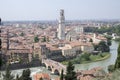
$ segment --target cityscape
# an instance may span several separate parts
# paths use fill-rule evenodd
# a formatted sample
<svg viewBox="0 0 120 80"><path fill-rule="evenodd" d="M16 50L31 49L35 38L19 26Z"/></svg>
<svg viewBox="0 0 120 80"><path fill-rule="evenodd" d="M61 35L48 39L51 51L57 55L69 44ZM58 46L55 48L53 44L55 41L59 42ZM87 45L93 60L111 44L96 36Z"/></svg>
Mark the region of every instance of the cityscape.
<svg viewBox="0 0 120 80"><path fill-rule="evenodd" d="M42 15L42 13L38 15L30 14L27 15L29 16L33 15L35 16L30 19L21 15L21 18L17 17L17 15L9 14L7 15L10 15L5 17L6 14L3 14L4 10L0 15L0 80L119 80L120 68L120 16L115 16L110 17L110 16L115 14L109 14L108 18L103 16L99 18L100 16L91 18L91 17L86 18L88 19L72 18L81 15L83 10L80 10L81 14L77 15L76 12L72 14L75 10L70 9L72 15L67 15L69 11L67 8L69 5L65 4L63 0L64 5L61 6L65 6L62 8L58 8L58 11L53 12L58 15L57 16L53 14L49 13L48 14L44 13L43 12L43 16L47 15L51 17L45 17L45 19L39 19L38 21L38 18L34 19L36 15L37 16ZM115 1L115 3L110 2L111 5L115 4L118 5L117 1ZM61 1L57 2L53 0L54 2L50 4L57 3L61 3ZM49 3L46 3L48 7L51 11L51 7L49 7ZM78 5L80 4L76 3L80 1L73 2L73 3ZM94 4L94 0L89 4ZM54 9L53 7L57 6L58 5L53 5L52 9ZM51 18L53 16L57 18L51 19ZM11 4L16 3L16 0L15 2L11 2ZM72 4L70 8L74 8L76 6L72 7ZM18 8L18 6L14 5L11 6L15 6ZM37 6L39 4L35 2ZM22 7L21 5L21 9L25 9ZM13 14L17 14L19 13L17 12ZM25 12L23 14L27 16ZM119 15L120 12L117 10ZM97 9L96 11L95 9L96 13L97 15ZM46 5L42 5L40 6L44 6ZM83 7L84 9L87 7ZM89 14L86 16L90 16ZM30 8L33 9L34 7ZM43 9L46 8L45 6ZM25 6L27 6L26 3ZM70 4L72 3L71 1ZM90 6L92 5L87 5Z"/></svg>

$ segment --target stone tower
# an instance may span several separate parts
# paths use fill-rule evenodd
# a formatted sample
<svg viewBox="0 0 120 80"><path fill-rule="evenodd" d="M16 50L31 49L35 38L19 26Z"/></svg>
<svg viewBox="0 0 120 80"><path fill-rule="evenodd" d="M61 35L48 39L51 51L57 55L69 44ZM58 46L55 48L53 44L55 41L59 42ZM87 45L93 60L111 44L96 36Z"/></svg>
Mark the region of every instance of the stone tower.
<svg viewBox="0 0 120 80"><path fill-rule="evenodd" d="M60 11L59 23L58 32L58 38L62 40L66 39L65 38L65 23L64 10L62 8Z"/></svg>

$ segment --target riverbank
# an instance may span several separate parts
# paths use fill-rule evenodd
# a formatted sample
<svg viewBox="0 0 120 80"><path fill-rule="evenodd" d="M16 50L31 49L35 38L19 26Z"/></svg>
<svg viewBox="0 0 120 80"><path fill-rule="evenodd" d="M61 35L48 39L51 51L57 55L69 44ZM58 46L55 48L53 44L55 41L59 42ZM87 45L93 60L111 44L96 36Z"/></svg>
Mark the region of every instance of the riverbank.
<svg viewBox="0 0 120 80"><path fill-rule="evenodd" d="M62 64L67 65L68 63L70 60L74 65L75 64L82 64L95 62L104 60L109 58L111 55L111 54L107 52L105 53L100 53L97 55L87 54L83 54L80 56L76 58L69 60L69 61L65 61L61 62Z"/></svg>

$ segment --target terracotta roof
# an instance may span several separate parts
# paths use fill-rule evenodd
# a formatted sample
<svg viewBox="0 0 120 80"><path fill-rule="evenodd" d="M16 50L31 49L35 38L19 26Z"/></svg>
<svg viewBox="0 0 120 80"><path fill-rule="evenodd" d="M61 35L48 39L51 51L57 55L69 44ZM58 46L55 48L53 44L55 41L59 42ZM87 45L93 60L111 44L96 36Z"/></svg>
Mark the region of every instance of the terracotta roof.
<svg viewBox="0 0 120 80"><path fill-rule="evenodd" d="M11 49L7 51L8 54L13 53L31 53L31 50L29 49Z"/></svg>
<svg viewBox="0 0 120 80"><path fill-rule="evenodd" d="M88 75L88 76L83 77L82 75L81 77L80 75L79 80L92 80L94 78L92 77Z"/></svg>
<svg viewBox="0 0 120 80"><path fill-rule="evenodd" d="M50 80L50 76L46 73L38 73L34 75L34 80L40 80L40 78L42 78L46 80Z"/></svg>
<svg viewBox="0 0 120 80"><path fill-rule="evenodd" d="M72 42L68 43L73 47L80 46L91 46L93 45L89 42L85 43L77 41L76 42Z"/></svg>

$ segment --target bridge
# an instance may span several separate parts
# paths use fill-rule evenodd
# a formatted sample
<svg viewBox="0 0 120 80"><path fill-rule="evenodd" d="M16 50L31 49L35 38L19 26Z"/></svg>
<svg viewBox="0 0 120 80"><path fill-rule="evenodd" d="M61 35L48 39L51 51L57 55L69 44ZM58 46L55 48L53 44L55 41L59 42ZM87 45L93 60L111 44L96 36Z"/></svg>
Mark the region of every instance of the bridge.
<svg viewBox="0 0 120 80"><path fill-rule="evenodd" d="M42 59L42 63L47 69L51 71L51 73L55 74L60 75L63 68L64 73L62 74L66 74L66 66L61 64L61 63L55 61L50 59Z"/></svg>

